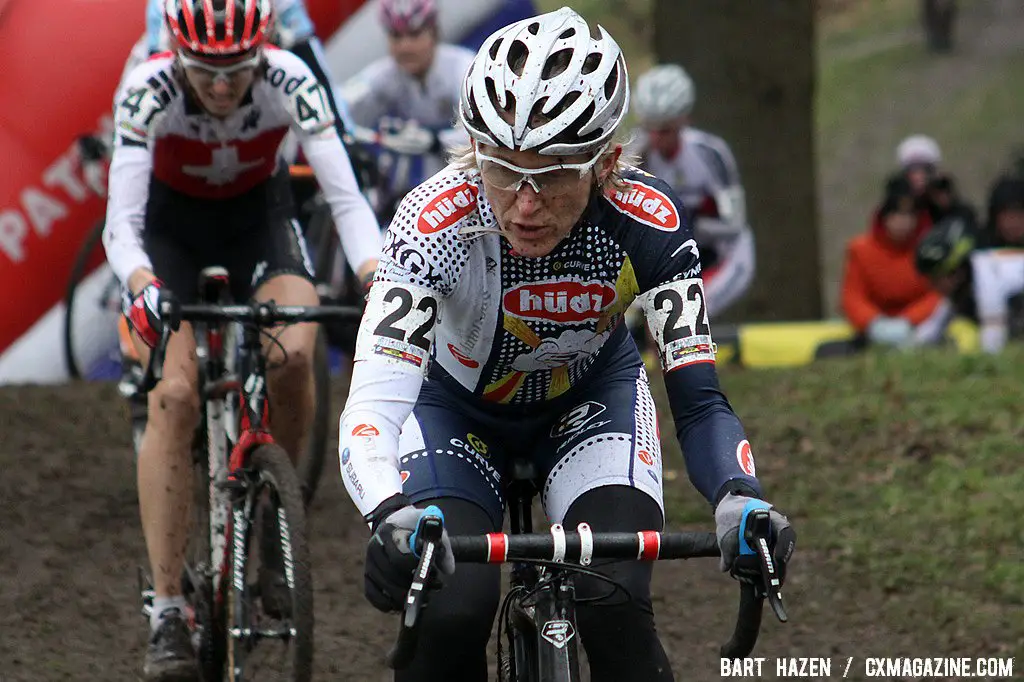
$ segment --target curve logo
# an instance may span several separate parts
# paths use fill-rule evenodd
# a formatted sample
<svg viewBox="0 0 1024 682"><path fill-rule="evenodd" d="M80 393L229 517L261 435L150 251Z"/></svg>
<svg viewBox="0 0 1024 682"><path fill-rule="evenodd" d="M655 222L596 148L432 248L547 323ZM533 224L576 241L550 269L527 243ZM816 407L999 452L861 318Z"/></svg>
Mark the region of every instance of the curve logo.
<svg viewBox="0 0 1024 682"><path fill-rule="evenodd" d="M526 319L540 319L563 323L580 323L600 317L601 313L613 304L617 296L616 290L606 282L595 282L583 283L571 281L558 281L523 284L508 291L503 298L503 304L505 311L514 316Z"/></svg>
<svg viewBox="0 0 1024 682"><path fill-rule="evenodd" d="M478 437L471 433L468 433L466 439L469 445L478 453L484 456L486 456L488 452L488 445Z"/></svg>
<svg viewBox="0 0 1024 682"><path fill-rule="evenodd" d="M737 445L736 454L738 463L743 472L750 476L755 476L755 465L751 447L748 440L743 440Z"/></svg>
<svg viewBox="0 0 1024 682"><path fill-rule="evenodd" d="M468 183L463 183L442 193L428 202L421 211L417 224L418 231L426 235L438 232L452 226L474 210L476 206L476 198L479 192L478 188Z"/></svg>
<svg viewBox="0 0 1024 682"><path fill-rule="evenodd" d="M646 450L638 450L637 455L640 460L647 466L653 466L654 462L654 459L651 453Z"/></svg>
<svg viewBox="0 0 1024 682"><path fill-rule="evenodd" d="M605 194L615 209L633 218L641 223L662 231L671 232L676 231L681 225L680 215L672 200L663 192L643 183L633 180L624 180L627 187L626 191L610 190Z"/></svg>
<svg viewBox="0 0 1024 682"><path fill-rule="evenodd" d="M453 344L449 343L447 345L448 349L452 355L454 357L463 365L472 369L478 368L480 363L472 359L457 348Z"/></svg>
<svg viewBox="0 0 1024 682"><path fill-rule="evenodd" d="M372 437L379 436L380 434L379 430L374 426L370 424L360 424L354 428L351 434L356 437Z"/></svg>
<svg viewBox="0 0 1024 682"><path fill-rule="evenodd" d="M410 476L410 471L406 470L401 470L400 473L401 480L403 484L406 483Z"/></svg>

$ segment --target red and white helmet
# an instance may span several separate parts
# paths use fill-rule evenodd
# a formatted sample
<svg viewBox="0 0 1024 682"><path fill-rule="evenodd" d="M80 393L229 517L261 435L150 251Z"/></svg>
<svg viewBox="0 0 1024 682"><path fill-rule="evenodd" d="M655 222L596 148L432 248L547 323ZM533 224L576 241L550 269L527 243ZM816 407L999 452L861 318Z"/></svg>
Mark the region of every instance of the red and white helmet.
<svg viewBox="0 0 1024 682"><path fill-rule="evenodd" d="M595 35L587 21L569 7L564 8L514 23L492 34L480 48L465 77L459 108L460 120L474 140L484 144L516 150L532 150L545 155L563 156L593 152L607 145L625 115L629 100L629 81L624 58L617 42L599 25Z"/></svg>
<svg viewBox="0 0 1024 682"><path fill-rule="evenodd" d="M200 57L214 58L239 56L265 43L268 39L273 27L273 14L271 0L165 0L165 18L170 32L180 48Z"/></svg>
<svg viewBox="0 0 1024 682"><path fill-rule="evenodd" d="M381 0L379 9L381 20L386 30L391 33L408 33L418 31L425 27L431 27L436 25L438 12L435 0Z"/></svg>

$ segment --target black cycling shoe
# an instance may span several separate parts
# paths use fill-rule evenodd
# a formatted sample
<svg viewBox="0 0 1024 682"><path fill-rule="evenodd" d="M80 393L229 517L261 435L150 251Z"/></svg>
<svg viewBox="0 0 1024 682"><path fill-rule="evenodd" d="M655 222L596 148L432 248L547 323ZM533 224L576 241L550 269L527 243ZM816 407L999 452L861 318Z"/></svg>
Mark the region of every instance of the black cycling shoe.
<svg viewBox="0 0 1024 682"><path fill-rule="evenodd" d="M152 634L149 641L143 668L144 679L148 682L199 682L199 675L196 657L192 642L190 629L184 616L178 609L174 608L164 613L158 627Z"/></svg>
<svg viewBox="0 0 1024 682"><path fill-rule="evenodd" d="M280 528L275 509L270 505L264 505L261 523L260 544L260 565L258 573L259 589L263 611L272 618L280 620L291 616L291 593L286 581L284 561L280 538Z"/></svg>

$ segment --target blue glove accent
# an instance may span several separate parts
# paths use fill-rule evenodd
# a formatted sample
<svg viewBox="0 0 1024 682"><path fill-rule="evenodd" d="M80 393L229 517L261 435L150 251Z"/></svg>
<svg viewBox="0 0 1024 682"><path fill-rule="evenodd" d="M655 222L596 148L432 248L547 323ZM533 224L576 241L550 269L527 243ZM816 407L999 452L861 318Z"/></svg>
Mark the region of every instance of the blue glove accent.
<svg viewBox="0 0 1024 682"><path fill-rule="evenodd" d="M409 545L413 555L419 558L419 553L416 549L416 541L421 522L426 517L432 517L440 519L443 527L444 517L442 510L435 505L430 505L422 511L417 521L415 529L409 539Z"/></svg>
<svg viewBox="0 0 1024 682"><path fill-rule="evenodd" d="M747 544L745 537L745 532L748 515L752 510L759 509L771 510L771 505L762 500L756 499L750 499L746 504L743 511L738 532L739 550L739 555L752 555L757 552Z"/></svg>

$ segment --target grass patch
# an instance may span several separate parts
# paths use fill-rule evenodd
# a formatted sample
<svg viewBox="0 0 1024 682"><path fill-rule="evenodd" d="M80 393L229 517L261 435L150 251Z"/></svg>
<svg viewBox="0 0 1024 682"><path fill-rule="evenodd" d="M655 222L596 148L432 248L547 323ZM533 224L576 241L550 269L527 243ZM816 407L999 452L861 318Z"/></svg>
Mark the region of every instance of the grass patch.
<svg viewBox="0 0 1024 682"><path fill-rule="evenodd" d="M919 25L920 0L861 0L842 3L836 11L823 13L819 22L819 39L820 47L825 50L847 48L856 43L888 34L916 29Z"/></svg>
<svg viewBox="0 0 1024 682"><path fill-rule="evenodd" d="M988 184L1007 163L1014 148L1024 147L1024 133L1020 125L1021 114L1024 110L1024 89L1009 84L1024 82L1024 57L1017 55L996 65L972 88L959 91L953 99L940 111L931 112L925 129L931 130L942 143L945 154L964 183L968 195L980 199L987 198ZM961 170L964 160L968 168ZM979 150L988 150L980 155Z"/></svg>
<svg viewBox="0 0 1024 682"><path fill-rule="evenodd" d="M892 596L889 617L906 620L913 613L939 624L956 623L947 635L966 637L999 623L1010 641L1024 639L1024 620L1010 616L1024 605L1024 474L1024 411L1020 407L1024 377L1024 349L1017 347L998 357L958 355L940 350L912 355L882 354L820 363L794 370L724 371L722 382L753 443L759 474L770 498L795 520L801 549L827 555L829 570L846 586L867 586ZM709 507L683 479L665 486L670 517L673 524L709 523ZM686 478L676 440L666 439L665 466L676 469L676 479ZM660 382L655 382L664 433L674 433Z"/></svg>
<svg viewBox="0 0 1024 682"><path fill-rule="evenodd" d="M819 61L818 79L815 108L816 127L822 158L829 158L837 141L845 137L845 132L855 127L865 111L875 107L892 106L887 93L891 91L894 75L908 69L920 66L928 57L916 43L903 43L853 58L832 60L824 55Z"/></svg>

